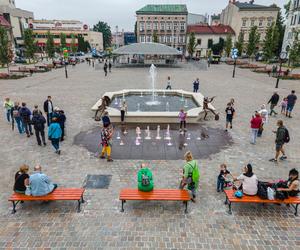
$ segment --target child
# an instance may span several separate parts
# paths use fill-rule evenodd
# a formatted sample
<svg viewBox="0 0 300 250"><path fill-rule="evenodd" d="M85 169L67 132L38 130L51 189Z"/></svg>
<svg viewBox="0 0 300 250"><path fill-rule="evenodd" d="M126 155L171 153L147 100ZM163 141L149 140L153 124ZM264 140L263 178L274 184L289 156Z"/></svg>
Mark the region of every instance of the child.
<svg viewBox="0 0 300 250"><path fill-rule="evenodd" d="M184 127L184 131L186 131L186 121L187 113L183 111L185 110L181 109L179 114L180 126L180 132L182 131L182 127Z"/></svg>
<svg viewBox="0 0 300 250"><path fill-rule="evenodd" d="M171 90L172 89L171 84L171 80L170 76L168 76L167 81L167 85L166 89L169 90L167 89Z"/></svg>
<svg viewBox="0 0 300 250"><path fill-rule="evenodd" d="M60 125L62 131L61 140L62 141L64 141L65 131L65 126L66 118L65 114L63 110L59 110L59 114L58 121Z"/></svg>
<svg viewBox="0 0 300 250"><path fill-rule="evenodd" d="M285 96L285 99L284 97L280 105L281 107L281 114L285 114L286 112L287 105L288 101L288 100Z"/></svg>
<svg viewBox="0 0 300 250"><path fill-rule="evenodd" d="M224 189L224 188L226 181L226 177L229 173L230 176L230 172L227 169L226 163L225 165L224 163L220 165L220 172L217 179L217 192L223 191Z"/></svg>
<svg viewBox="0 0 300 250"><path fill-rule="evenodd" d="M226 110L225 108L226 116L226 127L225 131L227 131L228 127L229 123L230 125L230 129L232 129L232 123L233 117L235 113L235 109L232 107L232 103L230 101L227 105Z"/></svg>

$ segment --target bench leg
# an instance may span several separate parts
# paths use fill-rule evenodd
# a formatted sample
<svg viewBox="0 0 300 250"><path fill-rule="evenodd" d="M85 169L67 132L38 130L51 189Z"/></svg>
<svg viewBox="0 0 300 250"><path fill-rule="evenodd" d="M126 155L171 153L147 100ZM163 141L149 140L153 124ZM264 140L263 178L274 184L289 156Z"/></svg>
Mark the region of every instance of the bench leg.
<svg viewBox="0 0 300 250"><path fill-rule="evenodd" d="M232 215L230 214L232 214L231 203L232 202L228 201L228 209L229 207L228 214Z"/></svg>
<svg viewBox="0 0 300 250"><path fill-rule="evenodd" d="M228 203L228 197L226 195L226 199L224 203L226 206Z"/></svg>
<svg viewBox="0 0 300 250"><path fill-rule="evenodd" d="M81 200L78 200L77 212L80 213L81 209Z"/></svg>
<svg viewBox="0 0 300 250"><path fill-rule="evenodd" d="M127 201L123 200L122 199L122 203L121 212L124 212L124 203Z"/></svg>
<svg viewBox="0 0 300 250"><path fill-rule="evenodd" d="M189 213L188 212L188 201L186 201L185 204L185 214Z"/></svg>
<svg viewBox="0 0 300 250"><path fill-rule="evenodd" d="M83 194L81 197L81 203L85 203L85 201L83 197Z"/></svg>

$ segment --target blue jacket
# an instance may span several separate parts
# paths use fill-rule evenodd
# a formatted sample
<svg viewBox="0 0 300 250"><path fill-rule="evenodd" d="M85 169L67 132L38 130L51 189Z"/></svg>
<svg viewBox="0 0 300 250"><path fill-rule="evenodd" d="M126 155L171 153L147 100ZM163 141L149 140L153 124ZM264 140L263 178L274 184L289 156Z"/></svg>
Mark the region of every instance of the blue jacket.
<svg viewBox="0 0 300 250"><path fill-rule="evenodd" d="M60 123L55 122L53 123L51 123L48 129L48 137L51 139L57 139L61 138L62 132L61 128L59 124Z"/></svg>
<svg viewBox="0 0 300 250"><path fill-rule="evenodd" d="M38 172L35 172L30 176L29 181L30 187L32 196L41 196L46 195L52 192L54 188L54 186L52 182L50 180L48 176L42 173Z"/></svg>

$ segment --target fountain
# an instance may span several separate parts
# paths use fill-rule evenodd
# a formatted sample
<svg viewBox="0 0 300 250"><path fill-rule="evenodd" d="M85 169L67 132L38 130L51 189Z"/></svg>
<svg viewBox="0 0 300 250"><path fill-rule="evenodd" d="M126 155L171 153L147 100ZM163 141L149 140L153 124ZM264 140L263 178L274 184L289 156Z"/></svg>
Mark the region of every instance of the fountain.
<svg viewBox="0 0 300 250"><path fill-rule="evenodd" d="M141 91L140 97L143 97L143 92Z"/></svg>
<svg viewBox="0 0 300 250"><path fill-rule="evenodd" d="M168 143L167 145L170 146L174 145L171 143L171 138L169 138Z"/></svg>
<svg viewBox="0 0 300 250"><path fill-rule="evenodd" d="M136 130L136 134L137 136L136 137L139 141L141 138L140 134L141 136L141 131L140 127L137 127Z"/></svg>
<svg viewBox="0 0 300 250"><path fill-rule="evenodd" d="M151 106L155 105L159 105L160 103L160 102L156 100L155 85L156 80L157 72L156 68L154 64L151 64L150 70L149 70L151 82L152 90L152 101L146 102L147 105Z"/></svg>
<svg viewBox="0 0 300 250"><path fill-rule="evenodd" d="M121 138L120 142L120 146L123 146L124 144L123 140Z"/></svg>
<svg viewBox="0 0 300 250"><path fill-rule="evenodd" d="M139 146L140 144L140 142L138 138L136 138L135 143L136 146Z"/></svg>
<svg viewBox="0 0 300 250"><path fill-rule="evenodd" d="M166 98L166 93L164 89L163 94L163 98Z"/></svg>
<svg viewBox="0 0 300 250"><path fill-rule="evenodd" d="M125 94L124 92L122 97L123 101L127 100L125 98Z"/></svg>
<svg viewBox="0 0 300 250"><path fill-rule="evenodd" d="M138 103L137 106L137 112L140 112L140 103Z"/></svg>
<svg viewBox="0 0 300 250"><path fill-rule="evenodd" d="M121 139L119 130L117 133L117 135L116 139L119 140Z"/></svg>
<svg viewBox="0 0 300 250"><path fill-rule="evenodd" d="M114 102L115 106L118 106L118 97L115 98L115 104Z"/></svg>
<svg viewBox="0 0 300 250"><path fill-rule="evenodd" d="M186 98L185 101L184 108L188 108L188 100Z"/></svg>
<svg viewBox="0 0 300 250"><path fill-rule="evenodd" d="M170 125L168 124L166 133L165 140L169 140L170 141L171 140L170 133Z"/></svg>
<svg viewBox="0 0 300 250"><path fill-rule="evenodd" d="M184 94L182 93L181 97L181 101L184 102L185 98L184 100Z"/></svg>
<svg viewBox="0 0 300 250"><path fill-rule="evenodd" d="M160 125L158 125L157 128L157 134L156 139L159 140L161 139L160 134Z"/></svg>
<svg viewBox="0 0 300 250"><path fill-rule="evenodd" d="M146 133L146 137L145 138L146 140L150 140L151 139L151 135L149 126L147 126Z"/></svg>
<svg viewBox="0 0 300 250"><path fill-rule="evenodd" d="M166 102L166 112L169 112L170 111L169 102Z"/></svg>

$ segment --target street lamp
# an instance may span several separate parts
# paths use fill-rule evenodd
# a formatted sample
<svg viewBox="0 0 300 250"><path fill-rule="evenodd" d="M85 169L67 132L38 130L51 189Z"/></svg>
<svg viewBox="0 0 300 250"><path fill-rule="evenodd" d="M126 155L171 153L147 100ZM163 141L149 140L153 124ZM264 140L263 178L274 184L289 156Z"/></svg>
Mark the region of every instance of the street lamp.
<svg viewBox="0 0 300 250"><path fill-rule="evenodd" d="M280 63L279 72L277 73L277 77L276 84L275 88L278 88L279 83L279 79L281 72L282 65L283 59L284 61L287 57L287 53L285 52L281 52L279 58Z"/></svg>
<svg viewBox="0 0 300 250"><path fill-rule="evenodd" d="M234 48L232 48L231 52L231 56L233 60L234 58L234 65L232 78L235 78L236 64L236 63L238 56L238 49Z"/></svg>

